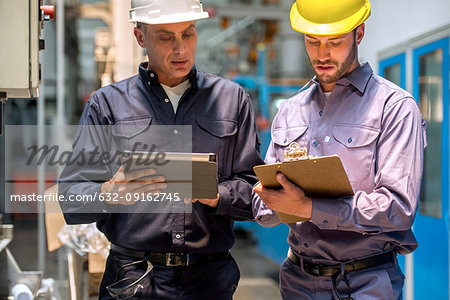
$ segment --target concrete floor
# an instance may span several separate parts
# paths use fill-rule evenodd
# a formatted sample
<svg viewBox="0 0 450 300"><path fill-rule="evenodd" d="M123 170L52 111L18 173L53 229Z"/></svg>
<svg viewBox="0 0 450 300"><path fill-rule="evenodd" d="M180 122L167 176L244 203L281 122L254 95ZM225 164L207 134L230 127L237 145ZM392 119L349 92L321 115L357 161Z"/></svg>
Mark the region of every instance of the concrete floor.
<svg viewBox="0 0 450 300"><path fill-rule="evenodd" d="M275 263L264 256L257 250L257 246L253 241L252 237L240 230L236 232L236 243L231 252L237 262L241 272L241 279L234 298L236 300L248 300L252 299L265 300L276 300L281 299L278 286L278 282L279 266Z"/></svg>
<svg viewBox="0 0 450 300"><path fill-rule="evenodd" d="M278 288L278 280L279 266L259 253L251 235L247 232L239 229L236 233L236 245L232 250L232 254L238 263L241 273L241 279L234 298L236 300L251 300L255 299L262 300L276 300L281 299ZM37 227L35 219L28 217L28 219L20 219L14 221L14 239L8 246L23 272L37 270L38 266L37 257ZM70 299L67 277L67 263L65 260L65 251L46 253L46 269L44 274L44 278L52 278L56 280L55 286L59 292L58 298L63 299ZM85 288L79 294L83 295L79 298L83 300L87 299L92 300L97 298L88 296L87 288ZM82 280L85 287L87 286L87 271L84 271L85 275ZM81 261L80 266L84 266ZM58 262L62 261L62 265Z"/></svg>

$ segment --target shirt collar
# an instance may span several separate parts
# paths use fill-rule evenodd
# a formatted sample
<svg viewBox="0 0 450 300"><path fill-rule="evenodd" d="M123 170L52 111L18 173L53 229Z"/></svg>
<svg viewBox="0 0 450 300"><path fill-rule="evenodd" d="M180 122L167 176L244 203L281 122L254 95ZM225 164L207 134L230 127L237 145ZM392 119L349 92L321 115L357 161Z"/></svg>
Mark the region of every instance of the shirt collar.
<svg viewBox="0 0 450 300"><path fill-rule="evenodd" d="M354 70L342 78L338 81L338 85L339 84L341 80L343 84L348 83L352 84L354 86L363 94L365 90L369 80L372 77L373 71L371 67L368 62L365 62L358 67Z"/></svg>
<svg viewBox="0 0 450 300"><path fill-rule="evenodd" d="M347 74L336 82L337 85L346 85L350 84L354 86L362 93L364 93L369 80L374 72L368 62L365 62L351 72ZM311 81L317 85L320 85L315 75Z"/></svg>
<svg viewBox="0 0 450 300"><path fill-rule="evenodd" d="M151 86L157 83L159 84L159 80L157 75L156 72L155 72L150 69L148 69L148 62L145 62L140 64L139 69L139 74L142 81L149 86ZM188 78L191 84L191 87L197 87L197 82L196 78L197 72L195 65L191 70L188 75Z"/></svg>

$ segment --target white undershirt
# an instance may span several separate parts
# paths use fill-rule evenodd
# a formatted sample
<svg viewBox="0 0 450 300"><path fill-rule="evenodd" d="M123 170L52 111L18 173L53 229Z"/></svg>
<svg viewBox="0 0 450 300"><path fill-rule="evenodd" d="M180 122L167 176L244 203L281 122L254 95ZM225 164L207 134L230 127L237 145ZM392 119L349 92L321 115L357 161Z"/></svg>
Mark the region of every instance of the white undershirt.
<svg viewBox="0 0 450 300"><path fill-rule="evenodd" d="M332 92L324 92L325 97L326 101L327 101L329 97Z"/></svg>
<svg viewBox="0 0 450 300"><path fill-rule="evenodd" d="M161 85L165 91L168 97L172 104L175 113L177 109L179 101L185 92L191 85L189 80L187 80L176 86L172 87L162 84Z"/></svg>

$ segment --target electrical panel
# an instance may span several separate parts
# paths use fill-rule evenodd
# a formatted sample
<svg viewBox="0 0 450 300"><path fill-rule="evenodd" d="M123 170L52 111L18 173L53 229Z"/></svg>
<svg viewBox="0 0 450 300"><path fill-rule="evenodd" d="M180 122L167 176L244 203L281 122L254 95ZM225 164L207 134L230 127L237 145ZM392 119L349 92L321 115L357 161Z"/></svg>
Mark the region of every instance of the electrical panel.
<svg viewBox="0 0 450 300"><path fill-rule="evenodd" d="M39 58L39 51L45 48L45 41L40 39L44 21L53 19L54 10L53 6L43 6L43 0L16 0L12 1L0 0L0 100L5 100L9 98L27 98L39 96L39 85L41 80L41 76Z"/></svg>

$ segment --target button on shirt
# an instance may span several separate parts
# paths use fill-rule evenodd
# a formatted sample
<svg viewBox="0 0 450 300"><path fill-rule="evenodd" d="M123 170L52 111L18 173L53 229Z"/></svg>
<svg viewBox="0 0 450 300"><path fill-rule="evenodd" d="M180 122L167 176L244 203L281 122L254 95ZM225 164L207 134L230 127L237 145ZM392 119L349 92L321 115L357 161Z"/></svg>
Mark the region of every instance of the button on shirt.
<svg viewBox="0 0 450 300"><path fill-rule="evenodd" d="M186 81L176 86L172 87L162 84L161 85L163 88L168 97L164 101L167 103L171 102L173 107L174 111L176 111L178 106L179 101L186 90L190 87L190 83L188 79Z"/></svg>
<svg viewBox="0 0 450 300"><path fill-rule="evenodd" d="M189 74L190 88L186 90L180 100L176 112L171 104L166 101L167 97L154 72L147 70L147 64L140 65L138 75L98 90L89 101L82 114L80 125L108 125L127 124L143 126L164 125L192 125L192 153L217 153L220 202L215 209L197 202L192 204L192 213L156 213L138 214L110 213L113 206L97 200L82 203L70 202L61 203L67 224L76 224L96 222L99 228L112 243L135 250L155 252L202 253L228 251L234 243L233 228L233 220L246 220L253 219L251 207L251 187L257 180L252 169L253 165L264 164L259 154L259 144L251 100L242 87L231 81L193 69ZM59 192L67 198L71 195L99 195L101 183L112 178L119 168L107 166L86 169L73 165L65 167L59 180ZM89 152L103 144L94 137L82 135L79 130L73 150L75 156L82 151ZM125 138L130 137L143 143L139 133L123 132ZM172 133L180 137L181 133L175 128ZM101 151L105 151L108 147L104 146Z"/></svg>
<svg viewBox="0 0 450 300"><path fill-rule="evenodd" d="M337 154L341 159L355 193L354 196L331 199L312 198L312 221L289 224L290 229L288 241L292 249L299 254L321 259L344 261L378 253L392 248L403 254L411 252L418 246L411 229L417 209L423 164L424 147L426 146L426 125L415 101L411 95L388 81L374 74L369 64L365 63L339 80L327 101L318 81L314 79L308 84L307 88L282 104L272 124L272 140L266 156L266 164L284 160L284 149L292 142L297 142L302 147L306 147L310 155L323 156ZM258 195L254 193L254 213L258 222L266 226L273 226L281 223L275 213L264 205Z"/></svg>

